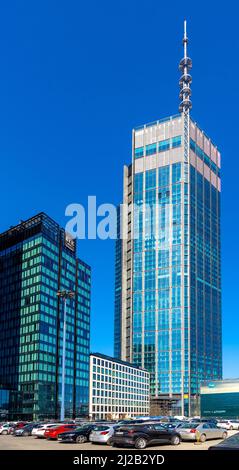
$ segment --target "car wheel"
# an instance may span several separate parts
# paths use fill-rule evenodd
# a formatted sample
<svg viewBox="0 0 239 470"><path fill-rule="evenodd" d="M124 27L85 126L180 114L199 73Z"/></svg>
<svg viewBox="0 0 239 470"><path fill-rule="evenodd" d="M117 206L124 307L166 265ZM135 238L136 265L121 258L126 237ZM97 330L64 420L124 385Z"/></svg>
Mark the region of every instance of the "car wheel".
<svg viewBox="0 0 239 470"><path fill-rule="evenodd" d="M206 435L205 434L201 434L200 438L200 442L204 443L206 440Z"/></svg>
<svg viewBox="0 0 239 470"><path fill-rule="evenodd" d="M77 436L76 439L76 443L85 443L87 441L87 437L82 435L81 436Z"/></svg>
<svg viewBox="0 0 239 470"><path fill-rule="evenodd" d="M222 439L226 439L227 437L227 432L223 432L222 437Z"/></svg>
<svg viewBox="0 0 239 470"><path fill-rule="evenodd" d="M181 440L180 440L179 436L173 436L171 439L171 444L174 445L179 445Z"/></svg>
<svg viewBox="0 0 239 470"><path fill-rule="evenodd" d="M4 435L7 435L8 433L8 431L2 431L3 436Z"/></svg>
<svg viewBox="0 0 239 470"><path fill-rule="evenodd" d="M145 438L138 438L137 440L136 438L135 444L135 448L138 449L142 449L146 448L147 444L147 442Z"/></svg>
<svg viewBox="0 0 239 470"><path fill-rule="evenodd" d="M231 430L233 430L233 426L231 424L230 429Z"/></svg>

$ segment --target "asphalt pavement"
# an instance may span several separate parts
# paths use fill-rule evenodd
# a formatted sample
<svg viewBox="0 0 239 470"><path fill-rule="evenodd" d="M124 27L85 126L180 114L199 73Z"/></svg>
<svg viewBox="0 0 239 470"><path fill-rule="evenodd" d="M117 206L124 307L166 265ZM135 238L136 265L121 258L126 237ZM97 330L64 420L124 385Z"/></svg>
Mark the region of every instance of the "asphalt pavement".
<svg viewBox="0 0 239 470"><path fill-rule="evenodd" d="M17 437L10 435L0 435L0 451L5 450L75 450L73 451L82 450L96 450L100 452L102 450L113 450L118 451L126 448L113 448L110 446L99 444L86 443L82 444L73 444L61 443L57 441L53 441L44 439L40 439L32 436L28 437ZM219 439L214 439L198 445L193 442L182 442L179 446L167 445L163 444L146 448L149 450L206 450L212 445L215 445L222 441ZM229 436L239 431L228 431L228 436ZM131 448L133 450L137 450L132 448Z"/></svg>

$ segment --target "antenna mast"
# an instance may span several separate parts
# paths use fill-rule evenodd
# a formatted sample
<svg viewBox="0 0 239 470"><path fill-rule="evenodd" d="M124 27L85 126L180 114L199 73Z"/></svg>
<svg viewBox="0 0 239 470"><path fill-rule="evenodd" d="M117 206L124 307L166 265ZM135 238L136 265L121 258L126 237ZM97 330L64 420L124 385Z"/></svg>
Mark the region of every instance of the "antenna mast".
<svg viewBox="0 0 239 470"><path fill-rule="evenodd" d="M191 95L191 90L190 86L192 82L192 78L188 71L192 68L192 60L188 57L187 52L188 39L187 36L187 23L184 19L184 35L183 39L184 53L184 57L180 60L179 68L182 73L182 75L179 81L180 91L179 97L180 99L179 112L188 112L192 107L192 103L190 99Z"/></svg>

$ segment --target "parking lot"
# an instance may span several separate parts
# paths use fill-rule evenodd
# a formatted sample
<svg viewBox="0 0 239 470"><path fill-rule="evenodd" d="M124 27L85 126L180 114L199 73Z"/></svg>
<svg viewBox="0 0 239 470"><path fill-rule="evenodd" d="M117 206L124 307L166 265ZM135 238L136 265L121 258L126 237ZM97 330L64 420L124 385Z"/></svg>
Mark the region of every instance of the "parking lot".
<svg viewBox="0 0 239 470"><path fill-rule="evenodd" d="M17 437L10 435L0 435L0 450L69 450L75 450L73 451L82 450L95 450L99 451L104 450L115 450L119 452L120 448L115 449L110 446L104 445L95 445L90 443L78 444L70 444L60 443L57 441L49 441L45 439L40 439L33 437ZM166 445L162 444L157 446L149 447L146 449L155 450L206 450L212 445L214 445L222 441L219 439L215 439L196 445L192 442L182 442L179 446ZM228 431L228 436L235 434L238 431Z"/></svg>

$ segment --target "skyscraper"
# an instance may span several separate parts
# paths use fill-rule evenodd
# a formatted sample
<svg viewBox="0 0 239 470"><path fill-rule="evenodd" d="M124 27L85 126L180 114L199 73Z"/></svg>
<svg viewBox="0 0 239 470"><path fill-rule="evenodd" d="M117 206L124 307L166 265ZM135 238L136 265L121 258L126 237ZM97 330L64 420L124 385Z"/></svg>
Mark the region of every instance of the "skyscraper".
<svg viewBox="0 0 239 470"><path fill-rule="evenodd" d="M66 416L78 416L87 412L89 385L89 349L90 295L91 272L89 266L76 257L76 244L58 224L43 212L34 217L15 226L0 235L0 388L7 390L20 392L18 411L18 417L25 419L59 418L59 411L61 402L63 334L63 300L56 295L58 291L73 291L75 295L73 299L67 299L66 330L65 402Z"/></svg>
<svg viewBox="0 0 239 470"><path fill-rule="evenodd" d="M201 382L208 379L220 379L222 375L221 326L221 270L220 247L220 153L212 141L190 116L191 104L191 76L189 72L193 64L187 53L188 40L185 21L183 38L184 54L179 67L182 73L180 80L180 99L179 114L141 126L133 130L132 163L124 169L124 206L118 230L122 237L117 240L116 261L115 326L115 354L123 360L131 361L149 370L151 374L151 398L165 401L181 414L193 412L197 405L197 399Z"/></svg>

